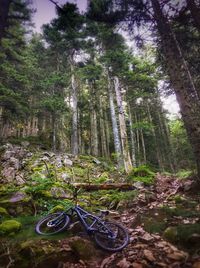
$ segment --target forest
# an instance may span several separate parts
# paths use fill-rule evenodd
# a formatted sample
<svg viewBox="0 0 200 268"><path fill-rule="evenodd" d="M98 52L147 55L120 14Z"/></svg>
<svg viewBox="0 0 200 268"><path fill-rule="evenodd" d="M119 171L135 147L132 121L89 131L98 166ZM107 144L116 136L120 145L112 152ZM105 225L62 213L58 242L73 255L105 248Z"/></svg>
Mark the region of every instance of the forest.
<svg viewBox="0 0 200 268"><path fill-rule="evenodd" d="M80 1L67 1L63 5L60 1L44 0L57 11L50 22L43 25L40 33L35 31L33 19L35 13L34 0L0 0L0 195L0 267L101 267L137 268L148 267L200 267L200 209L199 205L200 173L200 59L200 3L194 0L88 0L86 10L80 11ZM124 251L110 255L101 252L87 239L76 236L67 242L64 235L52 240L38 239L34 231L34 224L43 216L63 209L73 201L73 191L78 188L82 189L80 195L82 206L90 210L98 208L113 210L113 216L128 229L131 243ZM173 115L173 105L166 106L166 100L176 98L180 111ZM93 259L86 252L94 252Z"/></svg>

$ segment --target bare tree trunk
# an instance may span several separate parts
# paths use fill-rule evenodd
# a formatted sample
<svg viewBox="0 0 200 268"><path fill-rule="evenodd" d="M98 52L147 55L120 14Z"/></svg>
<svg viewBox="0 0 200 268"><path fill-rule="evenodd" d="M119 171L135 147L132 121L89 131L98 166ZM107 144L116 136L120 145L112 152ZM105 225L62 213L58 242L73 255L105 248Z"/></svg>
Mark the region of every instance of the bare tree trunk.
<svg viewBox="0 0 200 268"><path fill-rule="evenodd" d="M130 104L128 104L128 110L129 124L130 130L131 146L131 151L132 161L133 167L136 167L136 159L135 144L135 134L133 130L133 125L131 111Z"/></svg>
<svg viewBox="0 0 200 268"><path fill-rule="evenodd" d="M103 112L102 101L100 96L99 99L99 103L100 119L100 126L101 142L101 146L102 156L106 157L107 159L108 157L108 153L106 139L106 135L105 124L104 120L105 122L103 115L104 113Z"/></svg>
<svg viewBox="0 0 200 268"><path fill-rule="evenodd" d="M140 144L139 131L137 127L136 132L136 139L137 149L138 161L138 165L142 164L141 163L140 154ZM135 119L136 125L138 123L137 114L135 111Z"/></svg>
<svg viewBox="0 0 200 268"><path fill-rule="evenodd" d="M168 68L170 79L176 94L177 99L179 103L183 119L187 132L190 141L192 146L197 165L198 177L198 182L200 186L200 107L199 100L197 96L197 92L194 87L194 82L193 84L191 80L191 76L188 72L189 70L182 55L176 39L165 16L163 14L158 0L151 0L152 6L154 11L154 15L157 25L158 30L161 37L163 51Z"/></svg>
<svg viewBox="0 0 200 268"><path fill-rule="evenodd" d="M113 130L114 142L115 151L117 159L118 165L120 167L124 166L123 165L122 158L122 153L120 140L118 127L117 122L116 114L115 112L114 99L112 89L112 84L109 77L108 76L109 81L108 90L109 97L110 109L112 125Z"/></svg>
<svg viewBox="0 0 200 268"><path fill-rule="evenodd" d="M91 112L91 154L95 156L98 156L98 141L97 124L97 117L96 110L93 109Z"/></svg>
<svg viewBox="0 0 200 268"><path fill-rule="evenodd" d="M116 94L116 98L118 107L119 123L120 132L121 136L121 141L123 158L125 170L128 174L132 169L132 165L129 150L129 145L127 135L125 118L124 109L123 107L121 94L119 82L118 76L117 78L115 75L114 80L114 85Z"/></svg>
<svg viewBox="0 0 200 268"><path fill-rule="evenodd" d="M73 52L70 59L71 69L71 84L72 92L71 96L72 104L71 102L72 114L72 128L71 145L71 150L73 155L78 155L78 116L77 101L78 97L77 90L77 84L75 78L74 69L74 65Z"/></svg>
<svg viewBox="0 0 200 268"><path fill-rule="evenodd" d="M157 140L156 133L154 127L152 127L152 134L154 139L156 150L156 155L159 167L159 170L160 168L163 172L164 168L163 161L160 150L158 141ZM146 104L147 102L147 109L149 122L150 122L152 126L153 124L153 122L150 110L150 108L147 100Z"/></svg>

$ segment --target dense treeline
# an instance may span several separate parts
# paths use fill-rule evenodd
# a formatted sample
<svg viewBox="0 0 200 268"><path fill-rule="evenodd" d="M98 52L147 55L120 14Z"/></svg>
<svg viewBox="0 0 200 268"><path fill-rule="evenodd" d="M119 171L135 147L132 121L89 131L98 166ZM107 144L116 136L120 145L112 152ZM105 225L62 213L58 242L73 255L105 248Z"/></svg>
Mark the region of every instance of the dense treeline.
<svg viewBox="0 0 200 268"><path fill-rule="evenodd" d="M1 63L0 70L0 111L1 139L5 140L13 138L24 139L33 139L54 150L62 150L76 154L88 154L115 159L119 167L124 168L127 173L135 166L147 164L159 170L176 171L181 168L194 168L194 162L192 152L186 136L186 132L181 119L170 121L162 105L160 94L163 90L168 93L174 90L179 103L184 124L191 143L199 171L200 156L199 125L200 120L199 107L199 82L198 63L199 39L198 16L199 8L194 1L178 6L173 5L173 1L166 1L162 3L156 0L148 1L91 1L86 15L80 14L76 5L67 3L62 6L57 6L57 16L48 24L43 26L43 34L32 34L28 42L26 35L32 12L29 4L22 0L0 1L5 8L2 26L0 30L1 47L0 56ZM134 39L140 48L135 49L137 54L128 47L124 38L117 29L122 28L129 31L132 36L140 26L152 31L151 45L146 43L138 34Z"/></svg>

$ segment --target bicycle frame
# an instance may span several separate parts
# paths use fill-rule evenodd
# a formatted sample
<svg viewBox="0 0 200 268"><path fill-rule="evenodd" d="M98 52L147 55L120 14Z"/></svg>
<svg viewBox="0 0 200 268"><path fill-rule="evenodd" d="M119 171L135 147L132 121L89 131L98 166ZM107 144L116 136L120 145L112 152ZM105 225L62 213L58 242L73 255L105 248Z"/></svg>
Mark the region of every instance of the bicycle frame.
<svg viewBox="0 0 200 268"><path fill-rule="evenodd" d="M83 209L78 205L77 204L74 208L70 208L66 213L67 215L70 210L71 210L71 214L72 216L75 212L76 213L80 221L83 225L88 234L91 234L98 231L98 232L105 233L105 231L101 231L97 228L94 227L97 222L98 225L98 223L106 229L110 237L111 238L115 237L114 236L113 232L109 230L102 220L98 217L91 214ZM87 223L87 219L88 219L92 221L90 225Z"/></svg>

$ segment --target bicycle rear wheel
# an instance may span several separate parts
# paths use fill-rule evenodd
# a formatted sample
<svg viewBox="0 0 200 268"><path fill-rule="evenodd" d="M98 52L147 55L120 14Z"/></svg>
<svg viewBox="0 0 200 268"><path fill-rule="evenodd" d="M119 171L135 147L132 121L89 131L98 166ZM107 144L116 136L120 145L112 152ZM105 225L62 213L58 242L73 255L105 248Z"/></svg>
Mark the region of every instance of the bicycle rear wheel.
<svg viewBox="0 0 200 268"><path fill-rule="evenodd" d="M70 222L70 218L67 214L59 213L60 212L56 213L50 214L40 220L36 225L35 231L39 234L42 235L50 235L55 234L61 232L68 227L68 226Z"/></svg>
<svg viewBox="0 0 200 268"><path fill-rule="evenodd" d="M129 242L129 236L127 231L124 227L117 223L111 222L107 221L109 222L104 222L104 226L103 224L99 226L98 231L95 232L94 237L95 240L98 245L102 248L108 251L114 252L122 250L125 246L126 247Z"/></svg>

